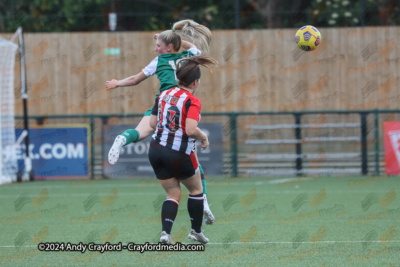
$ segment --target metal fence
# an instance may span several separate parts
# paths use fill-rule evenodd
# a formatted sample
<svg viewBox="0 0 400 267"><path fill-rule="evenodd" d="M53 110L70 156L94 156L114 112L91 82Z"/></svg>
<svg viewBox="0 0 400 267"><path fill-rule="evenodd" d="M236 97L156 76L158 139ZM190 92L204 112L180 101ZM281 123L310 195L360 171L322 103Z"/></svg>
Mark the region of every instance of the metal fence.
<svg viewBox="0 0 400 267"><path fill-rule="evenodd" d="M219 122L224 125L223 129L224 167L224 173L236 177L243 174L274 175L286 175L293 174L297 176L324 173L328 175L352 174L367 175L372 174L379 175L384 168L383 133L382 125L384 121L400 120L400 110L367 110L353 111L343 110L339 111L327 110L318 111L274 112L242 112L202 113L202 122ZM30 125L53 125L63 123L81 123L88 124L90 128L90 174L91 178L102 176L103 159L101 142L104 138L102 131L102 126L107 124L114 118L119 121L111 121L113 124L130 122L140 120L143 114L83 114L81 115L64 115L30 116ZM342 171L335 171L335 168L323 168L322 165L330 160L335 161L337 166L343 165ZM336 129L336 134L323 133L323 129ZM278 166L280 163L281 169L276 168L272 169L267 166ZM16 116L17 121L21 121L22 117ZM276 131L273 136L269 133ZM265 133L256 133L261 130ZM308 133L314 133L311 137Z"/></svg>

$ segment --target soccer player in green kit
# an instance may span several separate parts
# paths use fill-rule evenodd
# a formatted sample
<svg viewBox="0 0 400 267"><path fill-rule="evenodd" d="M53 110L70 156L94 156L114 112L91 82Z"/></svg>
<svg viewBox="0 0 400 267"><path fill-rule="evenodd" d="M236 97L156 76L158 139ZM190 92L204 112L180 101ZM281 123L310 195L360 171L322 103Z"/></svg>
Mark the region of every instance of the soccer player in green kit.
<svg viewBox="0 0 400 267"><path fill-rule="evenodd" d="M176 70L176 63L178 60L186 57L197 56L204 52L208 52L211 41L211 31L206 27L191 20L183 20L175 23L171 29L155 35L156 44L155 51L158 55L150 64L137 74L121 80L115 80L107 81L105 85L107 90L113 89L118 87L133 86L138 84L154 74L156 74L160 82L160 88L155 98L156 99L161 92L169 89L177 85ZM118 161L120 149L124 146L134 142L140 141L151 135L154 131L150 126L150 118L152 106L146 112L136 129L129 129L117 136L109 152L108 159L110 164L114 165ZM204 198L204 220L206 224L213 224L215 219L209 207L206 195L207 193L203 170L199 162ZM192 43L182 40L178 33L190 38L197 44L198 48ZM181 46L185 51L179 52Z"/></svg>

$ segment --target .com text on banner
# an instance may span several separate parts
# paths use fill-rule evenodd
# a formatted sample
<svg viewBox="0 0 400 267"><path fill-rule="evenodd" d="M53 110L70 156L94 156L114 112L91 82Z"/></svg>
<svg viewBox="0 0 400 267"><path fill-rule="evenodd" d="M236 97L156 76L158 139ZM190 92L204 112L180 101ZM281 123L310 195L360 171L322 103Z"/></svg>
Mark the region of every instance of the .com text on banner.
<svg viewBox="0 0 400 267"><path fill-rule="evenodd" d="M30 144L29 148L32 161L32 166L36 179L77 179L88 178L89 173L88 168L89 157L88 152L88 127L84 124L83 127L61 125L60 128L37 128L29 129ZM23 170L24 166L25 152L25 144L23 143L16 146L16 155L18 162L18 166L19 170ZM16 139L22 134L23 129L16 129ZM12 154L5 151L2 156L7 158Z"/></svg>

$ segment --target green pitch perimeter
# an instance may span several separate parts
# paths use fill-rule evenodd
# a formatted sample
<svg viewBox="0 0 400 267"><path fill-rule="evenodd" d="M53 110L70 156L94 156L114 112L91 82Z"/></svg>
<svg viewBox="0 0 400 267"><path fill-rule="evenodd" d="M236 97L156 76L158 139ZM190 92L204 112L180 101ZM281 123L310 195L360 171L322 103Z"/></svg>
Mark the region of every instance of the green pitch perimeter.
<svg viewBox="0 0 400 267"><path fill-rule="evenodd" d="M160 218L160 209L165 196L156 179L107 180L95 181L40 181L0 186L0 266L130 266L134 265L155 266L206 266L211 264L217 266L374 266L396 266L400 261L400 201L400 177L326 177L317 179L317 177L270 179L260 177L226 178L215 179L208 177L208 198L217 222L212 226L204 226L205 234L210 240L204 252L148 252L142 253L129 251L101 253L95 252L39 252L36 245L41 242L101 243L158 242L161 229ZM178 214L172 232L174 242L188 243L189 221L187 210L187 192L184 188Z"/></svg>

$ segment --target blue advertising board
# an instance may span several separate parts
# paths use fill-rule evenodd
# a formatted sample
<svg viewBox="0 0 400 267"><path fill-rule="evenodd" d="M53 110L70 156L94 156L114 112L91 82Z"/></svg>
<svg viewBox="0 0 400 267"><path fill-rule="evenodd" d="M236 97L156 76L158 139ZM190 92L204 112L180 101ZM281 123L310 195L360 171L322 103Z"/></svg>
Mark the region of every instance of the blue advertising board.
<svg viewBox="0 0 400 267"><path fill-rule="evenodd" d="M131 178L139 175L144 176L150 176L154 177L154 171L148 159L148 151L150 146L151 136L148 137L137 143L132 143L124 147L120 152L120 157L118 161L115 165L110 165L108 162L108 153L117 135L121 134L127 129L134 129L137 125L122 125L107 125L103 126L104 139L103 140L103 173L106 178ZM198 127L206 133L209 139L210 146L204 150L201 149L199 140L197 143L198 158L201 165L207 175L219 175L223 173L223 149L221 145L223 140L222 137L222 125L219 123L200 123Z"/></svg>
<svg viewBox="0 0 400 267"><path fill-rule="evenodd" d="M32 159L32 168L37 179L49 179L72 178L87 178L89 174L88 167L89 158L88 153L88 127L65 127L63 128L37 128L29 129L30 147L30 155ZM16 147L16 155L18 162L18 168L22 171L24 167L25 149L25 144L23 143ZM16 139L21 135L23 129L16 129Z"/></svg>

